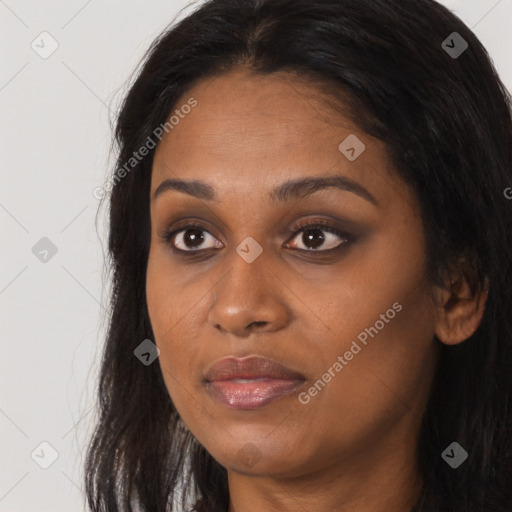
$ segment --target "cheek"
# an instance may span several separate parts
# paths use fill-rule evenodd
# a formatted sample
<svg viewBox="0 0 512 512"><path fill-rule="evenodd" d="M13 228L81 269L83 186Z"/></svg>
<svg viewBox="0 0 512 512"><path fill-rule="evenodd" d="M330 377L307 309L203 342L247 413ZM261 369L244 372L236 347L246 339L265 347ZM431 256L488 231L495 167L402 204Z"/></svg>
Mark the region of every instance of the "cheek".
<svg viewBox="0 0 512 512"><path fill-rule="evenodd" d="M197 339L192 331L184 329L185 325L193 326L195 322L189 319L195 315L193 306L186 296L186 289L182 287L178 281L176 272L170 272L168 260L163 250L151 248L149 256L146 278L146 298L150 320L156 344L160 350L159 360L165 382L170 393L177 388L188 370L187 365L186 350L193 349L187 341Z"/></svg>
<svg viewBox="0 0 512 512"><path fill-rule="evenodd" d="M331 369L339 356L343 356L343 364L331 370L335 375L325 387L320 383L320 392L303 408L311 408L303 415L311 420L308 424L314 424L320 443L312 443L310 449L328 457L330 453L344 453L348 446L351 451L365 448L405 422L405 429L401 432L404 440L413 436L427 401L436 361L430 322L420 313L421 301L415 302L412 296L397 296L402 308L389 323L379 323L379 315L370 315L366 322L351 327L347 337L343 336L343 343L337 344L336 349L330 351ZM312 392L317 392L313 385Z"/></svg>
<svg viewBox="0 0 512 512"><path fill-rule="evenodd" d="M214 287L216 281L207 274L201 277L194 272L183 272L177 265L172 263L166 248L155 245L150 248L146 278L146 296L150 320L156 344L160 351L159 362L168 393L186 424L195 424L194 418L204 418L204 407L200 406L196 398L199 392L198 368L206 348L204 327L206 320L208 295L206 291Z"/></svg>
<svg viewBox="0 0 512 512"><path fill-rule="evenodd" d="M424 247L421 239L396 230L373 241L372 250L363 249L353 257L358 260L351 266L352 272L347 272L324 290L329 298L324 304L323 317L333 335L317 346L313 358L323 364L315 366L317 375L322 381L329 380L325 387L319 382L320 389L307 405L310 417L325 418L322 427L326 438L336 441L330 447L334 450L337 442L353 443L371 436L376 428L383 429L397 421L399 417L413 410L420 416L428 395L435 364L436 349L433 343L434 329L434 315L430 304L425 273ZM329 373L336 376L330 379Z"/></svg>
<svg viewBox="0 0 512 512"><path fill-rule="evenodd" d="M183 277L188 275L188 280L196 281L196 276L184 273L176 265L172 265L168 250L153 243L149 254L146 278L146 296L149 314L155 336L159 342L169 339L181 339L174 334L182 329L183 324L194 325L194 319L197 315L201 304L201 294L193 287L189 286Z"/></svg>

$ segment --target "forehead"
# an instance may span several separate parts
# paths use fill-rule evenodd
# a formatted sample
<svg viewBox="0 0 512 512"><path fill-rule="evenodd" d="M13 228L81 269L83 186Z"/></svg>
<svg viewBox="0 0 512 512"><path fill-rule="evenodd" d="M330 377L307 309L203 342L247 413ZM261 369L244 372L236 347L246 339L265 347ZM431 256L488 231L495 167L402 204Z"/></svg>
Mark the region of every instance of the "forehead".
<svg viewBox="0 0 512 512"><path fill-rule="evenodd" d="M340 174L369 186L383 180L389 181L387 152L383 143L366 134L343 114L337 106L315 86L290 74L256 75L241 69L221 76L203 80L187 91L175 105L173 113L193 97L198 103L188 114L181 114L179 121L163 138L156 151L153 168L152 193L165 178L195 179L209 182L224 196L250 194L272 188L284 180L316 175ZM364 150L356 160L351 161L341 152L339 146L349 137L357 137L364 145Z"/></svg>

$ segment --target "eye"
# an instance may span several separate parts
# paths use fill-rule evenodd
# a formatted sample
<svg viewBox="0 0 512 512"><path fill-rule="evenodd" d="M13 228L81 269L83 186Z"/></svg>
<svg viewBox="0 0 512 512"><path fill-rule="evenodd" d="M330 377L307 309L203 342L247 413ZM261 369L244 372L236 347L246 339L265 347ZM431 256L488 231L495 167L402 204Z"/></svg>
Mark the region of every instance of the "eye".
<svg viewBox="0 0 512 512"><path fill-rule="evenodd" d="M302 251L321 252L327 252L338 249L342 246L348 245L353 240L351 235L336 228L328 221L315 220L301 223L295 226L288 233L298 239L298 243L292 244L291 247ZM194 253L223 247L222 243L218 242L202 225L190 223L179 228L168 232L161 236L165 243L170 246L172 251L178 253ZM300 244L304 244L305 248L300 247ZM302 232L302 238L297 238ZM290 248L290 242L286 245Z"/></svg>
<svg viewBox="0 0 512 512"><path fill-rule="evenodd" d="M348 245L352 240L351 235L336 228L330 223L326 221L322 221L312 220L296 226L291 232L298 241L292 247L302 251L325 252L338 249L345 245ZM300 247L301 243L304 247ZM299 235L302 234L299 239Z"/></svg>
<svg viewBox="0 0 512 512"><path fill-rule="evenodd" d="M186 226L167 233L162 236L164 240L171 248L174 252L196 252L203 250L223 247L220 242L208 245L208 242L212 240L216 240L212 235L201 226L196 224L187 224Z"/></svg>

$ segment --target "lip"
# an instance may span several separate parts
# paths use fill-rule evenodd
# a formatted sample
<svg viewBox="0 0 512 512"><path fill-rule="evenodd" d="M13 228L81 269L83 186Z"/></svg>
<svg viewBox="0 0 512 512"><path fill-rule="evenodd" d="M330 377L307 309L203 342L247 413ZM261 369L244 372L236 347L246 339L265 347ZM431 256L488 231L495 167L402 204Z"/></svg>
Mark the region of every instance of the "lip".
<svg viewBox="0 0 512 512"><path fill-rule="evenodd" d="M213 398L229 408L240 409L255 409L263 407L278 399L290 394L303 384L306 379L303 375L281 364L274 360L258 356L250 356L242 359L231 357L224 358L214 364L207 370L204 380L206 388Z"/></svg>

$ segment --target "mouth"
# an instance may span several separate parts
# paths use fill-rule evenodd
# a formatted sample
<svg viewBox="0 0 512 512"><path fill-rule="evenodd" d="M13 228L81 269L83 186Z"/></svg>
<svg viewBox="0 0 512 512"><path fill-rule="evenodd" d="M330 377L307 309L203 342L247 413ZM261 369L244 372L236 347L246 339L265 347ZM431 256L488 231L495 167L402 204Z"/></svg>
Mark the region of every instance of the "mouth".
<svg viewBox="0 0 512 512"><path fill-rule="evenodd" d="M233 357L228 357L217 362L209 368L205 375L204 382L207 390L214 399L223 405L235 409L258 409L292 393L302 385L306 380L304 376L271 359L255 356L251 356L246 358L240 359Z"/></svg>

